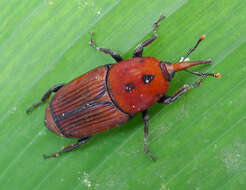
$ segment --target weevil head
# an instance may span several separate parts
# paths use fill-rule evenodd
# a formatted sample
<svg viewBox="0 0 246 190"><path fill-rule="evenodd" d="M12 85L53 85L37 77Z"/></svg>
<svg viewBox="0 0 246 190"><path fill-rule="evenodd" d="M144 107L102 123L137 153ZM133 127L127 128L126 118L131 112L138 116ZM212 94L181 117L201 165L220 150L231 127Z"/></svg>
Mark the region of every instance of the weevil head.
<svg viewBox="0 0 246 190"><path fill-rule="evenodd" d="M171 81L175 74L175 72L179 71L184 70L193 66L203 64L210 64L213 62L210 60L204 60L200 61L186 62L181 62L173 63L165 62L161 61L160 64L161 69L164 76L166 80Z"/></svg>

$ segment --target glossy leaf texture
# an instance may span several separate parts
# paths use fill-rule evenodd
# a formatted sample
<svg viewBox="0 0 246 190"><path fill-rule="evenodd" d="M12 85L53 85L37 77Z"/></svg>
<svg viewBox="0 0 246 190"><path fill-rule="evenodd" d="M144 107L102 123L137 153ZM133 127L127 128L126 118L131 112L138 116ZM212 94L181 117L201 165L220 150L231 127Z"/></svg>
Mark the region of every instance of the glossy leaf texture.
<svg viewBox="0 0 246 190"><path fill-rule="evenodd" d="M0 189L65 189L125 189L200 189L246 189L246 114L246 84L245 80L246 72L246 2L242 0L227 1L223 0L158 0L154 1L106 0L69 0L13 1L1 0L0 5L0 116ZM198 66L192 71L209 72L221 72L221 79L207 78L199 88L193 89L178 100L169 105L156 104L149 109L150 121L149 148L158 159L154 163L143 151L143 122L140 114L124 125L94 136L87 144L75 151L63 155L55 159L43 160L42 153L53 153L65 145L75 142L75 139L66 139L55 136L44 127L44 117L45 105L41 106L28 116L25 111L30 105L38 101L47 89L56 84L67 82L99 65L115 63L111 57L96 51L88 45L90 32L93 31L97 46L115 49L126 59L131 57L134 49L138 44L152 35L152 24L162 14L167 16L158 29L158 40L145 49L144 55L171 62L177 62L193 46L200 35L206 34L206 38L199 48L189 58L193 60L212 59L214 64L207 66ZM192 84L200 78L185 72L177 72L167 95L173 93L184 84Z"/></svg>

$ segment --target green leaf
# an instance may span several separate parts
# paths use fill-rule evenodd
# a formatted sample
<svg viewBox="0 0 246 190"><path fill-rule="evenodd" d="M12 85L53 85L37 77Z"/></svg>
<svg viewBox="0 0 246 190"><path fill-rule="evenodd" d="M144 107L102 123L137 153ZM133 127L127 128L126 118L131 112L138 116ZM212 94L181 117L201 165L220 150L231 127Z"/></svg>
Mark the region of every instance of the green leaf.
<svg viewBox="0 0 246 190"><path fill-rule="evenodd" d="M246 123L246 87L245 83L246 69L245 59L246 45L246 2L241 0L228 1L222 0L190 0L123 1L115 0L73 0L13 1L1 0L0 5L0 109L0 183L1 189L105 189L229 189L246 189ZM97 66L115 62L112 58L97 51L89 46L89 32L94 31L96 45L117 50L125 59L130 58L135 46L152 35L152 24L162 14L167 16L158 29L158 40L145 49L144 55L172 62L179 61L203 33L208 37L189 58L193 60L212 59L214 65L197 67L192 70L203 72L221 72L221 79L210 78L204 81L200 88L193 89L178 100L169 105L155 105L150 108L150 130L148 143L151 151L158 159L154 163L143 151L143 122L140 114L122 126L94 136L87 144L72 152L55 159L43 160L42 153L53 153L65 145L75 142L75 139L66 139L55 136L45 128L43 122L45 106L40 106L31 115L26 115L25 110L32 104L40 100L45 91L55 84L67 82ZM193 84L199 77L179 71L172 82L168 95L172 94L185 83Z"/></svg>

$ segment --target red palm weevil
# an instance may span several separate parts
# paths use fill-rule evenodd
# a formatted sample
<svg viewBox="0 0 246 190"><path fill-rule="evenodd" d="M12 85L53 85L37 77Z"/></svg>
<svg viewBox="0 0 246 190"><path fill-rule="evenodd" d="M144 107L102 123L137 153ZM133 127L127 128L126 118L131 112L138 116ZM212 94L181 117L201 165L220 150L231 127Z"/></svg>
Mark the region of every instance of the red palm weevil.
<svg viewBox="0 0 246 190"><path fill-rule="evenodd" d="M162 16L153 24L153 36L145 41L139 44L134 51L133 57L129 59L125 60L116 52L112 50L98 47L94 44L92 33L91 36L90 45L97 50L106 54L110 54L117 64L110 64L98 67L84 74L67 84L59 84L54 86L43 95L41 101L31 106L27 111L28 113L35 108L49 99L51 93L56 93L46 107L45 124L49 130L62 137L73 138L79 138L78 142L74 144L66 146L54 154L50 155L44 155L44 158L57 157L61 153L70 151L85 143L90 139L92 135L123 124L133 117L137 112L142 112L143 119L145 124L144 131L144 151L155 161L155 158L148 149L147 144L149 124L149 117L147 109L156 102L163 104L169 104L174 101L190 89L200 86L201 81L207 76L220 77L220 73L203 73L190 71L186 69L195 65L206 64L210 64L212 60L207 60L188 62L184 60L197 48L199 44L205 38L205 34L201 36L193 48L189 50L185 57L179 62L175 63L171 63L159 60L153 57L142 57L143 49L157 39L157 27L164 16ZM168 90L170 81L172 80L176 71L182 70L200 76L202 79L191 85L185 85L181 88L172 96L166 96L166 91Z"/></svg>

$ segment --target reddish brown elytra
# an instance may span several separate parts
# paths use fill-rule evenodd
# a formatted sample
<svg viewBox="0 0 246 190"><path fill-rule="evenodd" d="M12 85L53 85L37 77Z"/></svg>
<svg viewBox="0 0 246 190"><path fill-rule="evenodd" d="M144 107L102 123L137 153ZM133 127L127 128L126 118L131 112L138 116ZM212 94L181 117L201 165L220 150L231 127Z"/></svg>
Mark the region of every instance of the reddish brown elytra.
<svg viewBox="0 0 246 190"><path fill-rule="evenodd" d="M190 62L184 60L197 48L199 44L205 38L205 34L201 36L194 47L188 51L187 55L179 62L172 64L164 61L160 61L153 57L142 57L143 49L157 39L157 28L160 21L165 17L161 16L154 24L153 36L147 40L139 44L136 48L134 52L133 58L124 61L119 54L113 50L97 47L94 43L91 32L91 38L90 45L97 50L111 55L117 63L100 66L86 73L67 84L60 84L56 85L47 91L39 102L30 107L27 111L27 113L38 106L49 98L53 91L55 94L49 103L46 109L45 123L48 129L61 137L74 138L80 139L76 144L69 145L52 155L44 155L44 158L56 157L63 152L67 152L80 146L88 141L92 135L120 125L126 122L138 112L142 112L143 118L145 124L144 131L144 146L145 152L154 160L156 159L150 152L147 145L149 122L149 117L147 109L156 102L164 104L168 104L174 101L190 89L200 86L201 81L207 76L220 77L220 73L207 73L193 72L186 69L195 65L206 64L210 64L212 60L206 60ZM199 81L192 85L185 85L172 96L167 96L165 94L169 87L170 82L174 76L174 72L183 70L201 77Z"/></svg>

